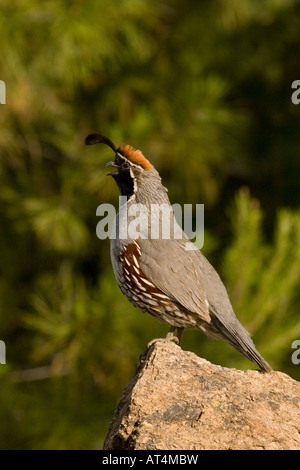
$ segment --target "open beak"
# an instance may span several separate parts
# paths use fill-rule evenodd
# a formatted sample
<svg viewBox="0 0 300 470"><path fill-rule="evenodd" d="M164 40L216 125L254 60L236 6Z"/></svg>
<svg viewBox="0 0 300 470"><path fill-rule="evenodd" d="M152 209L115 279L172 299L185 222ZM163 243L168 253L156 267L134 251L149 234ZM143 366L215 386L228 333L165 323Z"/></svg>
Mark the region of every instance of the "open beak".
<svg viewBox="0 0 300 470"><path fill-rule="evenodd" d="M112 166L116 168L119 168L119 166L115 161L112 161L108 162L105 166L105 167ZM105 175L110 176L108 175L112 176L117 175L115 174L119 172L113 172L115 171L111 172L110 172Z"/></svg>

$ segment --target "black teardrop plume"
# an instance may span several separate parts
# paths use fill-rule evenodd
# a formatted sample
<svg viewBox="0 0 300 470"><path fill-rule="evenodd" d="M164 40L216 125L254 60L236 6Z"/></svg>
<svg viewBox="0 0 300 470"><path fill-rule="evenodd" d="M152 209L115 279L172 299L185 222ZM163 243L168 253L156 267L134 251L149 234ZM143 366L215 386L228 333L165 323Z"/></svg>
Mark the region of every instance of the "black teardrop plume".
<svg viewBox="0 0 300 470"><path fill-rule="evenodd" d="M95 133L93 134L89 134L85 139L85 145L93 145L99 143L103 143L109 146L115 152L117 152L117 148L112 142L110 139L100 134Z"/></svg>

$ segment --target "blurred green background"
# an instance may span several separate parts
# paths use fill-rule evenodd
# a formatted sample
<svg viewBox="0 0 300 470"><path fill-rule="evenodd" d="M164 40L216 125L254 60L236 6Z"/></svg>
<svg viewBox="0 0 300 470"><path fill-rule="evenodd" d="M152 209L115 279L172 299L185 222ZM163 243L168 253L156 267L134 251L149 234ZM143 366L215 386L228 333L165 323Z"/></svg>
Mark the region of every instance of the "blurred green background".
<svg viewBox="0 0 300 470"><path fill-rule="evenodd" d="M291 343L300 337L300 166L300 108L291 103L292 82L300 78L300 1L262 0L102 0L74 1L0 0L0 79L6 82L6 105L0 105L0 339L6 342L7 365L0 365L0 449L100 449L124 386L134 374L135 363L149 340L166 335L168 327L134 309L117 288L110 263L109 241L96 238L96 207L103 202L118 205L118 190L112 179L106 177L105 163L112 158L111 150L103 146L84 147L84 137L91 132L100 131L118 145L128 143L142 150L161 173L172 203L205 203L205 241L203 251L224 279L238 317L251 333L260 352L274 368L300 379L300 366L291 362ZM189 330L183 334L182 347L221 365L239 368L256 368L250 362L224 344L208 340L201 332Z"/></svg>

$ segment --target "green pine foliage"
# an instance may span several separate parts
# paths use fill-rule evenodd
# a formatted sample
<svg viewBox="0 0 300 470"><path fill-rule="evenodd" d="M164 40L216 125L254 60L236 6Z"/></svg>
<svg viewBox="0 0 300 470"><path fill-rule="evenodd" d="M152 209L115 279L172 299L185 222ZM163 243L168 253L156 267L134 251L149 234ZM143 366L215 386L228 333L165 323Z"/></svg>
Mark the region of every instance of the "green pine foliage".
<svg viewBox="0 0 300 470"><path fill-rule="evenodd" d="M300 379L300 366L291 362L291 343L300 337L299 307L300 301L300 228L299 141L300 109L291 102L291 82L300 78L299 51L300 4L298 0L249 0L229 2L225 0L152 0L97 0L67 2L27 0L21 2L2 0L0 20L0 79L6 82L6 105L0 105L0 337L6 343L7 365L0 365L0 449L101 449L104 437L123 388L134 373L135 363L149 340L165 335L168 328L132 307L118 289L110 266L109 241L96 238L96 207L102 203L118 204L118 192L113 182L105 176L105 163L112 158L111 151L103 146L84 148L84 138L90 132L101 131L117 144L128 143L142 150L161 173L172 203L205 203L205 237L204 252L223 278L238 317L251 333L259 350L273 367ZM198 330L183 333L182 346L214 362L228 367L255 368L251 363L221 342L211 342Z"/></svg>
<svg viewBox="0 0 300 470"><path fill-rule="evenodd" d="M267 242L263 234L262 225L264 215L257 200L250 198L247 192L242 191L236 198L234 209L231 216L233 235L232 245L226 250L223 261L223 272L232 302L241 319L251 332L255 332L255 338L260 350L276 368L283 369L293 375L293 366L290 360L292 350L291 345L294 339L300 337L299 307L300 263L300 213L282 209L278 213L272 242Z"/></svg>

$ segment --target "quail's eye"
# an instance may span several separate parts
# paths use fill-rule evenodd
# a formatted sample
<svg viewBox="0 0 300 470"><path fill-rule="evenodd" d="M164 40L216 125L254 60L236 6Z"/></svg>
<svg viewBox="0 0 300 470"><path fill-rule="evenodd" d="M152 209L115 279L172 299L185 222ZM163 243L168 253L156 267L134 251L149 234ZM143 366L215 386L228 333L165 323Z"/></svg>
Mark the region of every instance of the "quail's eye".
<svg viewBox="0 0 300 470"><path fill-rule="evenodd" d="M122 163L122 169L129 169L130 165L127 161L124 161L123 165Z"/></svg>

